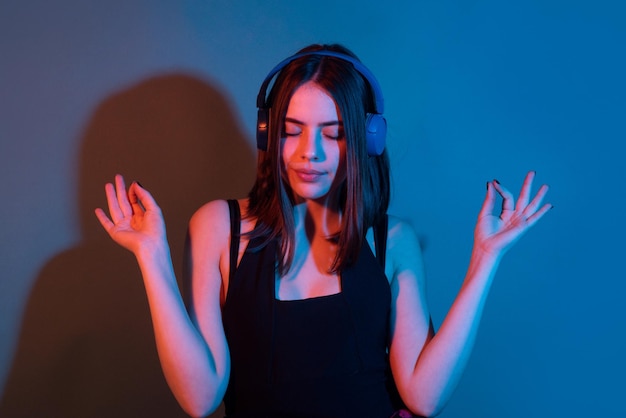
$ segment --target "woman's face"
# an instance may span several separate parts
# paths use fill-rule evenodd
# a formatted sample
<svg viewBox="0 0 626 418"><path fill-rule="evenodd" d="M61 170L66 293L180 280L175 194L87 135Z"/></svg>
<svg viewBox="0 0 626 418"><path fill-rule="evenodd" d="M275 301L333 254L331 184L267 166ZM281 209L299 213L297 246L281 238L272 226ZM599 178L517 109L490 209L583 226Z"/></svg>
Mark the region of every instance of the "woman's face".
<svg viewBox="0 0 626 418"><path fill-rule="evenodd" d="M297 203L307 200L317 200L332 197L346 177L346 144L340 112L333 98L316 84L312 82L308 82L296 89L288 105L281 143L281 153L283 168Z"/></svg>

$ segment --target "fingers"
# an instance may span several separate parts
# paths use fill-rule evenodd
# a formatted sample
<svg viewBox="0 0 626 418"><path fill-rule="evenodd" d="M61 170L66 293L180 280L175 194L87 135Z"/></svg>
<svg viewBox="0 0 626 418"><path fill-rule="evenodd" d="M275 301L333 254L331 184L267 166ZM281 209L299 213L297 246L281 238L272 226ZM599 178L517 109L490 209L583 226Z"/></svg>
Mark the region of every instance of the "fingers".
<svg viewBox="0 0 626 418"><path fill-rule="evenodd" d="M539 219L553 207L551 204L545 204L537 211L533 214L527 218L527 225L530 226L534 225Z"/></svg>
<svg viewBox="0 0 626 418"><path fill-rule="evenodd" d="M133 210L137 209L136 208L135 203L140 210L160 212L160 208L150 193L145 189L137 182L133 182L129 189L129 195L132 203L134 201Z"/></svg>
<svg viewBox="0 0 626 418"><path fill-rule="evenodd" d="M529 198L532 185L535 175L535 171L529 171L526 176L523 183L518 199L516 207L517 210L524 210L528 205Z"/></svg>
<svg viewBox="0 0 626 418"><path fill-rule="evenodd" d="M536 174L536 171L530 171L526 176L520 192L517 204L514 205L513 197L510 192L502 186L496 181L493 182L494 186L503 198L503 211L513 211L518 214L527 226L531 226L539 220L546 212L552 208L552 204L547 204L540 206L549 189L548 185L542 185L530 202L532 184Z"/></svg>
<svg viewBox="0 0 626 418"><path fill-rule="evenodd" d="M542 201L550 188L546 185L542 185L533 199L528 205L524 208L522 213L529 218L533 213L535 213L541 204Z"/></svg>
<svg viewBox="0 0 626 418"><path fill-rule="evenodd" d="M513 211L515 208L513 195L496 180L495 179L492 183L497 192L499 193L503 200L502 203L502 211Z"/></svg>
<svg viewBox="0 0 626 418"><path fill-rule="evenodd" d="M127 192L123 176L119 175L115 176L114 184L110 183L105 184L105 192L110 215L110 219L105 215L104 211L99 210L96 214L102 225L106 228L111 226L104 220L108 220L113 226L125 218L134 216L133 214L143 213L144 209L142 206L144 200L153 206L157 206L150 194L142 188L135 182L129 188Z"/></svg>
<svg viewBox="0 0 626 418"><path fill-rule="evenodd" d="M536 222L543 214L552 207L552 205L540 206L549 189L548 185L542 185L539 189L537 193L529 203L533 181L536 175L536 171L529 171L525 178L516 204L512 194L496 180L488 183L488 189L490 184L499 193L503 200L502 205L502 213L500 217L505 220L517 213L526 221L532 223ZM483 203L483 209L481 209L481 217L486 210L487 206ZM494 203L492 199L489 209L493 209Z"/></svg>
<svg viewBox="0 0 626 418"><path fill-rule="evenodd" d="M491 182L487 182L487 192L483 204L479 213L479 218L491 215L494 206L495 200L495 193L494 188Z"/></svg>
<svg viewBox="0 0 626 418"><path fill-rule="evenodd" d="M546 213L553 207L552 204L547 203L540 207L543 200L549 189L548 185L542 185L533 199L523 211L524 216L527 217L527 223L530 227L539 220Z"/></svg>
<svg viewBox="0 0 626 418"><path fill-rule="evenodd" d="M110 216L113 223L119 222L124 216L119 204L119 202L115 186L108 182L105 186L105 193L107 200L108 207Z"/></svg>
<svg viewBox="0 0 626 418"><path fill-rule="evenodd" d="M105 230L109 233L110 229L114 227L114 226L113 222L109 219L105 213L100 207L95 210L95 214L100 223Z"/></svg>
<svg viewBox="0 0 626 418"><path fill-rule="evenodd" d="M128 193L128 197L131 208L133 213L142 213L144 210L142 199L138 196L137 189L141 187L139 187L136 182L133 182L129 188Z"/></svg>
<svg viewBox="0 0 626 418"><path fill-rule="evenodd" d="M132 216L133 211L129 200L129 196L127 192L123 176L117 174L115 177L115 181L117 193L117 200L121 211L124 217Z"/></svg>

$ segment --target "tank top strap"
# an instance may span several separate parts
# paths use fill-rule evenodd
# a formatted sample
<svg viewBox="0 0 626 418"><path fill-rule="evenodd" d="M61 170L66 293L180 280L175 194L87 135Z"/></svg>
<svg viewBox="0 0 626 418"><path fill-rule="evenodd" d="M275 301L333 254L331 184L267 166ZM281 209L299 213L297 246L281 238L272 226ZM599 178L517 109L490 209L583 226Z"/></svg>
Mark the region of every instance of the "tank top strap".
<svg viewBox="0 0 626 418"><path fill-rule="evenodd" d="M237 200L229 199L227 202L229 207L230 219L230 250L229 283L232 283L237 266L237 262L239 250L241 217L240 208Z"/></svg>
<svg viewBox="0 0 626 418"><path fill-rule="evenodd" d="M389 215L385 214L382 220L374 226L374 239L376 258L384 272L386 260L386 247L388 228L388 216Z"/></svg>

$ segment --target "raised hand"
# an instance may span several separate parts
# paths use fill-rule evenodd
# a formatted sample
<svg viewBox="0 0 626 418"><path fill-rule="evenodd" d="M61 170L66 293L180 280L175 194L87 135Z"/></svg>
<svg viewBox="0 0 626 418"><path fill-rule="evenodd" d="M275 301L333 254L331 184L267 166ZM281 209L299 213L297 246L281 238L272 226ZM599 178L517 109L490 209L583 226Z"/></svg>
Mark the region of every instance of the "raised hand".
<svg viewBox="0 0 626 418"><path fill-rule="evenodd" d="M110 215L110 219L100 207L95 210L96 216L105 230L115 242L136 254L143 248L163 244L166 239L165 227L161 210L149 192L134 181L127 191L122 175L115 175L115 186L107 182L105 189Z"/></svg>
<svg viewBox="0 0 626 418"><path fill-rule="evenodd" d="M548 203L541 206L542 201L548 190L548 185L542 185L534 197L530 201L531 187L536 173L532 171L527 174L516 203L514 200L513 195L496 180L487 183L487 194L480 212L474 234L474 241L475 247L493 255L502 255L531 227L553 206ZM498 217L492 214L496 198L496 192L503 198L502 209Z"/></svg>

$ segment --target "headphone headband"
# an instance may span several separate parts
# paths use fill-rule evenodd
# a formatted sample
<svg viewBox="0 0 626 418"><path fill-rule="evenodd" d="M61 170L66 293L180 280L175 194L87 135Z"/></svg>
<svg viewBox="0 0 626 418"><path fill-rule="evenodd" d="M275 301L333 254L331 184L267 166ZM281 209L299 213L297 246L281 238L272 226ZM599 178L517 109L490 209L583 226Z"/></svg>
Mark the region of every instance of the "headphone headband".
<svg viewBox="0 0 626 418"><path fill-rule="evenodd" d="M366 81L369 85L374 101L374 113L367 113L366 128L367 150L369 155L374 156L382 154L385 146L386 126L386 121L382 114L384 111L384 102L381 88L373 73L359 61L351 56L343 53L327 50L314 50L295 54L283 60L272 69L265 78L260 88L257 98L258 117L257 124L257 147L262 150L266 150L268 139L269 108L266 101L268 87L274 76L293 61L306 56L323 56L336 58L351 64L354 68Z"/></svg>
<svg viewBox="0 0 626 418"><path fill-rule="evenodd" d="M351 56L343 53L327 50L318 50L298 53L285 59L278 64L268 73L261 86L257 99L257 108L267 108L266 97L267 89L274 76L290 63L302 57L309 56L325 56L337 58L349 63L354 67L356 71L360 73L370 86L373 95L375 106L375 113L380 114L384 114L384 101L381 88L374 74L364 65L359 61Z"/></svg>

